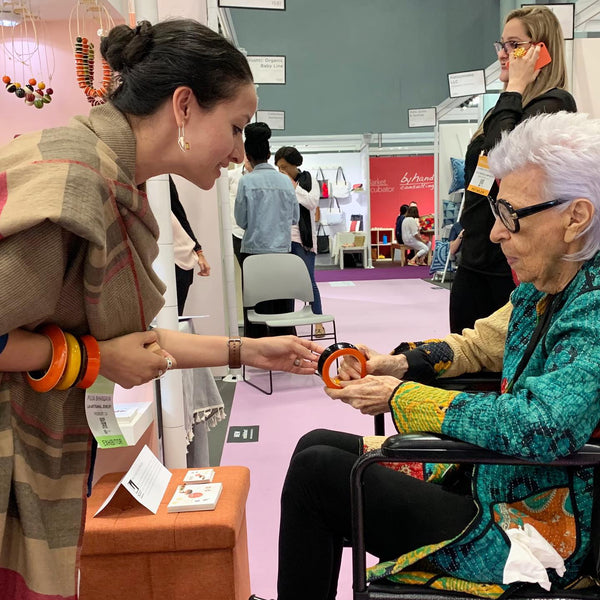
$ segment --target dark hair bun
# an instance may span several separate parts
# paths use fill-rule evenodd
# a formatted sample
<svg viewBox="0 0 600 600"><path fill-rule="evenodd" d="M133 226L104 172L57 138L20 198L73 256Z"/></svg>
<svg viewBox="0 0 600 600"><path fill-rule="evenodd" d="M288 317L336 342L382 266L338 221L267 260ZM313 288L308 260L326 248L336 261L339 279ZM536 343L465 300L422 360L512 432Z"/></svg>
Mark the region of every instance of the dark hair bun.
<svg viewBox="0 0 600 600"><path fill-rule="evenodd" d="M153 39L153 27L151 23L147 21L142 21L133 29L126 25L120 25L115 27L109 32L108 36L102 39L100 48L102 55L108 63L112 70L121 72L125 69L131 68L143 60L145 56L149 53L152 47Z"/></svg>
<svg viewBox="0 0 600 600"><path fill-rule="evenodd" d="M247 139L248 139L253 143L259 144L268 142L270 138L272 133L270 127L266 123L262 122L258 122L256 123L252 123L247 125L245 129L245 134Z"/></svg>
<svg viewBox="0 0 600 600"><path fill-rule="evenodd" d="M278 149L275 155L275 161L276 165L281 158L285 160L291 165L297 166L297 167L301 166L303 162L303 158L299 151L294 147L289 146L285 146Z"/></svg>

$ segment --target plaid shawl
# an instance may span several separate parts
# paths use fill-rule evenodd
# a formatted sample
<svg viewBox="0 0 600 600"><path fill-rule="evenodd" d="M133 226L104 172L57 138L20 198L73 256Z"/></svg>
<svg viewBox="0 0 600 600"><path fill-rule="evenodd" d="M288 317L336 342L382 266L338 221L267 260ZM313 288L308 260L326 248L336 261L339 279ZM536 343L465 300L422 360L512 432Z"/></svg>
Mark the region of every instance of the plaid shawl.
<svg viewBox="0 0 600 600"><path fill-rule="evenodd" d="M0 333L20 327L31 329L42 323L53 323L76 334L90 333L101 340L145 329L162 305L164 287L151 268L157 251L158 228L144 192L135 187L135 138L124 116L109 104L92 109L89 118L75 118L68 126L21 136L0 151ZM85 416L82 390L52 391L42 395L32 391L18 373L0 373L0 587L2 599L34 600L76 598L76 572L85 515L85 487L89 464L90 437Z"/></svg>

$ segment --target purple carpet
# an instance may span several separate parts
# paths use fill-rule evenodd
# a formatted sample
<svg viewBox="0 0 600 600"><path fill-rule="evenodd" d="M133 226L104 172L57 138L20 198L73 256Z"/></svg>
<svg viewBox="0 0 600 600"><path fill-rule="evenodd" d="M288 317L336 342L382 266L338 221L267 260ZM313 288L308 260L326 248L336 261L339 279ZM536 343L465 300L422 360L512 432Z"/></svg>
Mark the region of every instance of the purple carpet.
<svg viewBox="0 0 600 600"><path fill-rule="evenodd" d="M343 281L379 280L394 279L426 279L430 277L429 266L407 266L403 267L398 266L394 267L378 267L369 269L361 268L331 269L315 270L315 280L318 282Z"/></svg>

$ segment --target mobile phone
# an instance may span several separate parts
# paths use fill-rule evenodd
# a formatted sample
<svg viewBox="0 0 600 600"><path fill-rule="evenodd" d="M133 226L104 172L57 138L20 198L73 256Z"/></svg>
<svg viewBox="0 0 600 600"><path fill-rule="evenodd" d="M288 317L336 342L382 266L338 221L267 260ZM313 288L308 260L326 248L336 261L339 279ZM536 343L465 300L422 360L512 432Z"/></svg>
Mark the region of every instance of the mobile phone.
<svg viewBox="0 0 600 600"><path fill-rule="evenodd" d="M535 70L540 69L550 63L552 59L544 43L540 42L541 43L537 44L540 48L540 52L535 66Z"/></svg>

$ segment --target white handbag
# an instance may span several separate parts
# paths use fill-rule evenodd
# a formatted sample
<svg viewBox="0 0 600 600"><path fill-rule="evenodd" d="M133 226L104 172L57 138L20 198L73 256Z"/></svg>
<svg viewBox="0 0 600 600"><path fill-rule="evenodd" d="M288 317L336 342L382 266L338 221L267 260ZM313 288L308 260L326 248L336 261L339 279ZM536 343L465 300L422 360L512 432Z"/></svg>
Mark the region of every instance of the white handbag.
<svg viewBox="0 0 600 600"><path fill-rule="evenodd" d="M341 199L345 199L349 197L351 192L351 187L349 183L347 183L344 172L341 166L337 170L336 175L335 182L332 187L332 195L336 198Z"/></svg>
<svg viewBox="0 0 600 600"><path fill-rule="evenodd" d="M320 211L320 223L324 225L337 225L343 222L344 217L344 213L342 212L336 197L332 197L334 198L330 198L329 208L322 208ZM332 200L336 201L335 202L336 208L332 207L333 203Z"/></svg>

